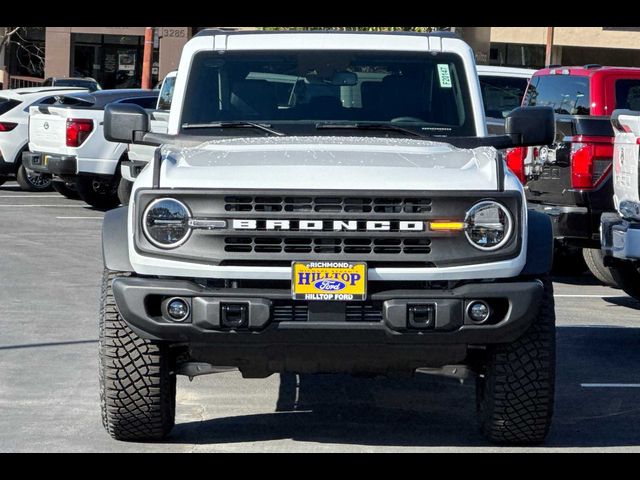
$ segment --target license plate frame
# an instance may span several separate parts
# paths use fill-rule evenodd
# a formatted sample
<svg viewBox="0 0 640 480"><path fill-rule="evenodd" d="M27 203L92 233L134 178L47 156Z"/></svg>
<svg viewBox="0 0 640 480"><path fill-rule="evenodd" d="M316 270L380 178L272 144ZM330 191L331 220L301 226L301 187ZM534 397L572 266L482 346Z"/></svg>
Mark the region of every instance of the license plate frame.
<svg viewBox="0 0 640 480"><path fill-rule="evenodd" d="M291 293L293 300L314 301L339 301L344 302L365 301L367 297L368 275L368 267L366 262L324 261L292 261Z"/></svg>

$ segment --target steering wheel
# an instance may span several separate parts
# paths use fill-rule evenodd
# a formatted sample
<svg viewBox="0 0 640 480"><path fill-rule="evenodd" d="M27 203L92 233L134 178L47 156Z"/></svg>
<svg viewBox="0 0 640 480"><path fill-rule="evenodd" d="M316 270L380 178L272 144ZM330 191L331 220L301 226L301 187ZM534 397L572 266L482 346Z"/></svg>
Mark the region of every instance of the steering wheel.
<svg viewBox="0 0 640 480"><path fill-rule="evenodd" d="M414 117L398 117L391 120L391 123L410 122L418 122L420 123L425 121L421 119Z"/></svg>

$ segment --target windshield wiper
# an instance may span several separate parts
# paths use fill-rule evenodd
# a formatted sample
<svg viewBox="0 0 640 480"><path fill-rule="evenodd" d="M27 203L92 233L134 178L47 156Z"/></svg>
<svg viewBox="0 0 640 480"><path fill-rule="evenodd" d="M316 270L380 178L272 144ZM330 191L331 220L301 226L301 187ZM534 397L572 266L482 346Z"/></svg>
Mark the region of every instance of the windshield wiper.
<svg viewBox="0 0 640 480"><path fill-rule="evenodd" d="M409 129L393 125L369 123L350 123L346 124L340 123L318 123L315 128L319 130L324 129L344 129L367 130L379 130L394 131L417 137L424 138L424 135Z"/></svg>
<svg viewBox="0 0 640 480"><path fill-rule="evenodd" d="M275 136L285 136L284 133L271 129L269 125L243 121L232 121L228 122L218 122L195 124L186 123L182 125L182 129L189 129L226 128L252 128L259 129Z"/></svg>

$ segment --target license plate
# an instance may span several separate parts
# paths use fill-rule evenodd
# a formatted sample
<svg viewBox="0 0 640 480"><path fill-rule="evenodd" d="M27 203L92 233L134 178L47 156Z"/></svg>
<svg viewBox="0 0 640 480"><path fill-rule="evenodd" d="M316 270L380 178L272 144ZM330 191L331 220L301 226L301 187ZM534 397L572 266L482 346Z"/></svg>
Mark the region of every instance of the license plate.
<svg viewBox="0 0 640 480"><path fill-rule="evenodd" d="M292 295L295 300L320 301L362 301L366 299L367 279L367 264L360 262L292 262Z"/></svg>

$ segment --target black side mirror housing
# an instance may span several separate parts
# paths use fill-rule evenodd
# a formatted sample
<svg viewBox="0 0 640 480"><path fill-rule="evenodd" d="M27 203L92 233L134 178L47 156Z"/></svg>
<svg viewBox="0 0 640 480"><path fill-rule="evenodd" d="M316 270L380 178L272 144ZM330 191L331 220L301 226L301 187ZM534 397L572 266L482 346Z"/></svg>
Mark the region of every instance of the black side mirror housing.
<svg viewBox="0 0 640 480"><path fill-rule="evenodd" d="M110 104L105 107L104 124L104 136L106 140L118 143L134 143L136 132L145 133L149 131L149 117L145 109L138 105L134 104Z"/></svg>
<svg viewBox="0 0 640 480"><path fill-rule="evenodd" d="M539 146L552 144L555 140L555 115L552 107L520 107L515 109L506 117L505 124L505 134L511 138L514 146Z"/></svg>

